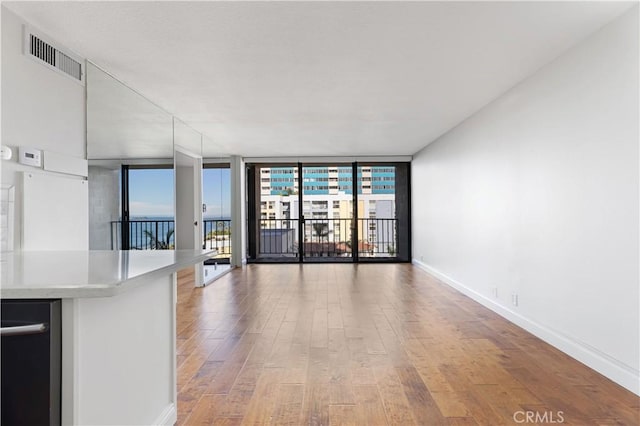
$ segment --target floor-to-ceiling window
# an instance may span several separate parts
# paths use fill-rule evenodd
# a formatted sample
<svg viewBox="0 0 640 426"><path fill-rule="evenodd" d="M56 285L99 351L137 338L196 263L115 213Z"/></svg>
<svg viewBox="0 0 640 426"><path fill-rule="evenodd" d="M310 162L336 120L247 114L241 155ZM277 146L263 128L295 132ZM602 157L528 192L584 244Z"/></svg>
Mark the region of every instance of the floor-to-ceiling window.
<svg viewBox="0 0 640 426"><path fill-rule="evenodd" d="M301 228L299 197L300 193L298 164L284 164L269 166L250 166L254 179L248 182L253 196L250 201L249 223L253 225L249 231L249 248L252 258L263 260L295 261L298 257L300 245L299 241Z"/></svg>
<svg viewBox="0 0 640 426"><path fill-rule="evenodd" d="M353 231L355 221L354 210L354 198L352 172L352 164L302 165L302 198L303 236L304 244L299 253L304 261L352 261L354 236Z"/></svg>
<svg viewBox="0 0 640 426"><path fill-rule="evenodd" d="M409 245L409 163L335 163L331 164L301 164L249 165L248 178L250 199L248 205L249 249L248 258L252 261L318 262L323 261L341 262L364 261L410 261Z"/></svg>
<svg viewBox="0 0 640 426"><path fill-rule="evenodd" d="M121 172L121 213L119 221L112 222L112 248L117 249L146 250L151 249L174 249L174 172L172 166L164 165L156 166L123 166Z"/></svg>
<svg viewBox="0 0 640 426"><path fill-rule="evenodd" d="M373 165L359 165L357 169L358 207L358 230L359 236L358 257L363 258L395 258L398 252L398 218L396 204L396 165Z"/></svg>
<svg viewBox="0 0 640 426"><path fill-rule="evenodd" d="M203 217L204 247L210 249L214 249L218 252L214 259L205 263L228 263L231 256L232 249L231 242L231 204L230 181L230 167L228 163L205 163L203 167Z"/></svg>

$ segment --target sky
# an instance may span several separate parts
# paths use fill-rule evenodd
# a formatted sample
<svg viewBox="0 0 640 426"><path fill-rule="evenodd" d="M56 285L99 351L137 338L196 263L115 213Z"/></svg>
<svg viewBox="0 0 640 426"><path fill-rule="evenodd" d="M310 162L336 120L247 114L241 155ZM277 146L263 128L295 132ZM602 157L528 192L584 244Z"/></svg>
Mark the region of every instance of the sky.
<svg viewBox="0 0 640 426"><path fill-rule="evenodd" d="M207 211L202 215L206 218L231 218L230 207L231 202L230 189L230 169L203 169L203 201L207 206Z"/></svg>
<svg viewBox="0 0 640 426"><path fill-rule="evenodd" d="M147 217L166 216L173 217L174 212L173 199L174 178L172 169L129 169L129 191L130 217L137 217L143 216ZM202 215L206 218L230 217L230 169L203 169L203 201L207 206L207 211Z"/></svg>

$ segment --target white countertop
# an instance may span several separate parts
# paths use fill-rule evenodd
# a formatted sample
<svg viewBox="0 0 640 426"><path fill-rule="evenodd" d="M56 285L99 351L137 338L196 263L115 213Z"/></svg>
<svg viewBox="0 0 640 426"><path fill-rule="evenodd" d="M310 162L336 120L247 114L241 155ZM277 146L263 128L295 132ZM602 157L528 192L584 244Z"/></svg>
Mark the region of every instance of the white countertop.
<svg viewBox="0 0 640 426"><path fill-rule="evenodd" d="M0 255L0 297L5 299L28 298L72 298L105 297L113 296L158 277L172 273L205 260L215 255L216 250L161 250L97 251L43 251L5 252Z"/></svg>

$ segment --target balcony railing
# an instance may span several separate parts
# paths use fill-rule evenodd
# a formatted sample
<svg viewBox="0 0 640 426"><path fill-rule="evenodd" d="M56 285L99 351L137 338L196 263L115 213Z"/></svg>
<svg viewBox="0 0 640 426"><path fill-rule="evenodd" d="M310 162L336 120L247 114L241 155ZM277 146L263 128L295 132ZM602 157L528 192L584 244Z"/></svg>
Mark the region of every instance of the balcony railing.
<svg viewBox="0 0 640 426"><path fill-rule="evenodd" d="M299 221L296 219L262 219L260 222L259 245L259 257L280 257L285 258L298 256L298 233Z"/></svg>
<svg viewBox="0 0 640 426"><path fill-rule="evenodd" d="M357 226L359 237L357 247L359 257L395 257L397 253L397 219L381 219L373 218L356 220L343 218L304 219L303 229L304 241L304 257L351 257L353 250L353 227ZM299 231L300 221L296 219L261 219L260 224L259 258L294 258L299 256L300 249L299 238Z"/></svg>
<svg viewBox="0 0 640 426"><path fill-rule="evenodd" d="M357 247L359 257L372 257L391 258L397 255L398 238L397 229L398 223L397 219L385 219L371 218L358 220L342 218L304 219L304 257L351 257L353 252L353 226L357 226L359 237ZM259 258L297 258L300 252L299 235L300 220L296 219L261 219L260 225ZM175 225L173 220L131 220L129 224L129 245L131 250L173 249L175 245L174 233ZM203 248L214 249L218 252L217 258L231 258L231 220L203 220ZM111 221L111 249L121 249L121 234L122 221Z"/></svg>
<svg viewBox="0 0 640 426"><path fill-rule="evenodd" d="M398 244L398 220L391 218L369 218L365 219L358 219L359 235L360 240L358 250L360 257L396 257Z"/></svg>
<svg viewBox="0 0 640 426"><path fill-rule="evenodd" d="M217 254L216 259L223 258L231 258L231 220L216 219L214 220L203 220L204 248L217 250Z"/></svg>
<svg viewBox="0 0 640 426"><path fill-rule="evenodd" d="M175 249L175 240L174 235L175 225L174 220L131 220L129 223L129 248L134 250ZM217 258L229 258L231 255L231 220L213 219L215 220L203 220L203 248L212 249L216 249L218 253ZM121 235L122 221L111 221L111 249L122 249Z"/></svg>
<svg viewBox="0 0 640 426"><path fill-rule="evenodd" d="M131 220L129 223L129 248L132 250L173 249L175 247L174 232L175 227L173 220ZM122 249L122 241L121 237L122 221L111 221L111 245L112 249Z"/></svg>

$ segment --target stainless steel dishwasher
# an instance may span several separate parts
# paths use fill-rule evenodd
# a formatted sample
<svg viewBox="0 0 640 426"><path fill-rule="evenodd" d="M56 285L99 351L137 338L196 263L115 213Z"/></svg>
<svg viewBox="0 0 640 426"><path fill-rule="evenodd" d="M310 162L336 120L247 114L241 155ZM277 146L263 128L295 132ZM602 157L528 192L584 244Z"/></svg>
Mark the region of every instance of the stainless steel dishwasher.
<svg viewBox="0 0 640 426"><path fill-rule="evenodd" d="M1 301L1 344L0 348L1 368L1 407L0 416L2 425L60 425L61 419L61 300L6 300Z"/></svg>

